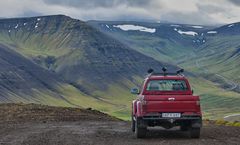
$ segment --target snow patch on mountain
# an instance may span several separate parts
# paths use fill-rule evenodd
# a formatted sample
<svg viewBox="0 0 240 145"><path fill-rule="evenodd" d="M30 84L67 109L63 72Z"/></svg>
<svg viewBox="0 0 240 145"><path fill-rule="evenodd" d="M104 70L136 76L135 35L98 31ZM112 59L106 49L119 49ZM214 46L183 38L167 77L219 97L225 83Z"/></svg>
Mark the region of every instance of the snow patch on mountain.
<svg viewBox="0 0 240 145"><path fill-rule="evenodd" d="M228 25L228 27L233 27L234 25L235 24L232 24Z"/></svg>
<svg viewBox="0 0 240 145"><path fill-rule="evenodd" d="M149 28L141 26L135 25L126 24L124 25L113 25L113 27L118 28L119 28L124 31L130 31L128 30L139 31L151 33L155 33L156 31L156 29L154 28Z"/></svg>
<svg viewBox="0 0 240 145"><path fill-rule="evenodd" d="M216 34L218 32L216 31L209 31L206 33L211 34Z"/></svg>
<svg viewBox="0 0 240 145"><path fill-rule="evenodd" d="M41 19L42 18L37 18L37 21L40 21Z"/></svg>
<svg viewBox="0 0 240 145"><path fill-rule="evenodd" d="M186 35L190 35L193 36L198 35L198 33L193 31L185 31L179 30L176 28L173 29L178 32L178 33L182 35L182 34Z"/></svg>
<svg viewBox="0 0 240 145"><path fill-rule="evenodd" d="M203 26L199 26L195 25L197 26L191 26L191 27L199 29L203 28Z"/></svg>
<svg viewBox="0 0 240 145"><path fill-rule="evenodd" d="M38 28L38 23L36 23L35 28Z"/></svg>
<svg viewBox="0 0 240 145"><path fill-rule="evenodd" d="M172 25L169 26L173 27L182 27L180 25L172 24Z"/></svg>
<svg viewBox="0 0 240 145"><path fill-rule="evenodd" d="M109 29L110 28L106 23L106 27Z"/></svg>
<svg viewBox="0 0 240 145"><path fill-rule="evenodd" d="M17 29L19 25L18 24L13 28Z"/></svg>

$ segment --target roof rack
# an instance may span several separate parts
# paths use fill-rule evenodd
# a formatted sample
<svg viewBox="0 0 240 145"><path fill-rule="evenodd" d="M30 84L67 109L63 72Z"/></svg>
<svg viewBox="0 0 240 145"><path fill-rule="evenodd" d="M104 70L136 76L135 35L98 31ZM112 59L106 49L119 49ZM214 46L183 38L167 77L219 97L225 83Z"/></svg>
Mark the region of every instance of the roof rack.
<svg viewBox="0 0 240 145"><path fill-rule="evenodd" d="M185 76L182 74L184 71L184 69L180 69L175 72L176 73L171 73L167 72L167 68L165 67L163 67L162 70L164 72L160 73L155 73L153 69L150 68L148 71L148 76L147 74L148 77L153 76L170 76L168 75L172 76L176 75L181 76Z"/></svg>

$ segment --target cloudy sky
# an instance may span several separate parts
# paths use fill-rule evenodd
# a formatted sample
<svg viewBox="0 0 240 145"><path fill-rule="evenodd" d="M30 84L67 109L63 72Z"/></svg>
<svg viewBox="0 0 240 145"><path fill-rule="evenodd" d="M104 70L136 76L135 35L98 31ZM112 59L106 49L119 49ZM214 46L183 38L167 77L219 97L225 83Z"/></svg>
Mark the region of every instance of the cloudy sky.
<svg viewBox="0 0 240 145"><path fill-rule="evenodd" d="M62 14L70 16L77 19L86 20L144 20L165 21L178 23L201 24L219 24L236 22L240 22L240 0L0 0L0 17L8 18L11 17L36 16L43 15Z"/></svg>

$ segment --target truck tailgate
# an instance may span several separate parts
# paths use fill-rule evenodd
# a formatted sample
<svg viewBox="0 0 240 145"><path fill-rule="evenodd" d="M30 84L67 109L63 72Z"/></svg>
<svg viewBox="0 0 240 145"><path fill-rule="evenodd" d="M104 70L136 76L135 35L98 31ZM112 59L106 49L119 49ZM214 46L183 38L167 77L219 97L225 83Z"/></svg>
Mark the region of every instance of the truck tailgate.
<svg viewBox="0 0 240 145"><path fill-rule="evenodd" d="M200 109L200 105L198 104L199 98L195 96L189 95L176 95L172 96L166 95L168 96L154 95L147 95L149 96L145 96L144 99L146 102L146 104L144 106L144 112L183 112L198 112Z"/></svg>

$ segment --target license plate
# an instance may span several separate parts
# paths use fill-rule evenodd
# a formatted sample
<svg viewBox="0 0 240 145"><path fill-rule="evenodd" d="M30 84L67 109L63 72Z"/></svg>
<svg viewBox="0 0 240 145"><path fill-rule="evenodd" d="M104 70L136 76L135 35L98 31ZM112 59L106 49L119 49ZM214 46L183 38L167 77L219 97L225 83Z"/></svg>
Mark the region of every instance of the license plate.
<svg viewBox="0 0 240 145"><path fill-rule="evenodd" d="M180 118L181 117L181 113L162 113L162 117L167 118Z"/></svg>

